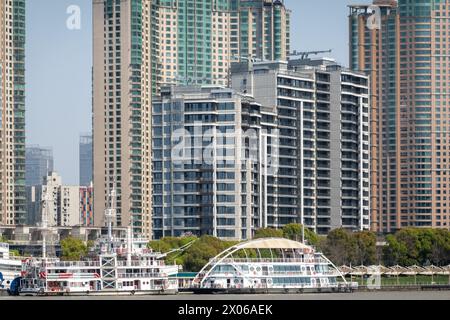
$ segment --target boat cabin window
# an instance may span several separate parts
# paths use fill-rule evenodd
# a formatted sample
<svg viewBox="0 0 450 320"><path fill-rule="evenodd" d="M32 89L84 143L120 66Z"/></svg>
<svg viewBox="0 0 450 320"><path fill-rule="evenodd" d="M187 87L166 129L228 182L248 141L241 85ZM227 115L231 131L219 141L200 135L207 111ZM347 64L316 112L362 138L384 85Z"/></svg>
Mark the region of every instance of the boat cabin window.
<svg viewBox="0 0 450 320"><path fill-rule="evenodd" d="M215 267L214 268L212 272L215 273L234 273L235 271L234 267L233 267L230 265L219 265Z"/></svg>
<svg viewBox="0 0 450 320"><path fill-rule="evenodd" d="M275 265L274 267L274 271L277 272L299 272L301 271L301 267L297 265ZM304 266L303 269L302 267L303 271L304 271Z"/></svg>

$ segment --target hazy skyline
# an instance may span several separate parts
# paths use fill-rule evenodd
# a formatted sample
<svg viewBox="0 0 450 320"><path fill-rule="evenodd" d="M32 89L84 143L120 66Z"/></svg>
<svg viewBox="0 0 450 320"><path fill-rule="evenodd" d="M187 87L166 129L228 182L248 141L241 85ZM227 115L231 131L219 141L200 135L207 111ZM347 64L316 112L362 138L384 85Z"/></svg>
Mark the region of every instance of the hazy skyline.
<svg viewBox="0 0 450 320"><path fill-rule="evenodd" d="M55 169L62 177L64 184L78 184L79 172L79 153L78 146L80 134L91 130L92 91L91 80L92 58L92 0L26 0L27 20L26 69L26 123L27 145L36 144L53 148ZM334 58L343 65L348 65L348 27L347 20L348 10L347 5L357 3L368 3L372 1L338 0L285 0L287 7L292 10L291 27L291 49L300 51L333 49L333 53L325 55ZM81 8L81 28L74 30L67 29L66 22L69 17L66 9L73 4Z"/></svg>

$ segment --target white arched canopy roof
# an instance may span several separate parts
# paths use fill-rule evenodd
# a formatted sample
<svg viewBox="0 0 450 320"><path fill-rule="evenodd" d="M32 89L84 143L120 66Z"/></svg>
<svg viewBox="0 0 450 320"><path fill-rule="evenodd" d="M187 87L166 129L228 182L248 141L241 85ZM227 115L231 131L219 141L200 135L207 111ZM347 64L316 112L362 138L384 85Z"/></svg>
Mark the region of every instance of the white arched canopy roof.
<svg viewBox="0 0 450 320"><path fill-rule="evenodd" d="M311 247L299 242L287 239L281 238L261 238L259 239L253 240L238 244L234 248L238 250L243 249L308 249L312 250L312 247Z"/></svg>

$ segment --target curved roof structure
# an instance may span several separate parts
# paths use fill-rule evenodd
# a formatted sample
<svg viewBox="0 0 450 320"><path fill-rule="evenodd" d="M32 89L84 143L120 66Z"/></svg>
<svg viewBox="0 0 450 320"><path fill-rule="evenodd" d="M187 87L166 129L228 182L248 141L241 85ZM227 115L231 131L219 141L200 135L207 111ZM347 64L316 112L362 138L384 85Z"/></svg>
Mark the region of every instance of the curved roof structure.
<svg viewBox="0 0 450 320"><path fill-rule="evenodd" d="M262 238L240 243L232 248L241 249L308 249L313 250L313 248L302 243L295 241L283 238Z"/></svg>

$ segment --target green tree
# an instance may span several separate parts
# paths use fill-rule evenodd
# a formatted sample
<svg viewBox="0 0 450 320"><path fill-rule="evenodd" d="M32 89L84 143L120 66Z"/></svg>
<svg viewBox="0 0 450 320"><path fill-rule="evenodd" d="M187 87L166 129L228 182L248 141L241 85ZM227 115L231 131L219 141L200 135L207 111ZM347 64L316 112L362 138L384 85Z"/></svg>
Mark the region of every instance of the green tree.
<svg viewBox="0 0 450 320"><path fill-rule="evenodd" d="M326 240L323 244L323 248L322 249L325 255L334 263L338 265L346 265L358 263L355 258L355 254L357 246L356 240L352 234L348 230L344 229L336 229L331 231L328 235Z"/></svg>
<svg viewBox="0 0 450 320"><path fill-rule="evenodd" d="M377 264L377 250L376 245L377 239L375 233L367 231L358 232L353 234L356 243L355 260L358 264L365 265L370 265Z"/></svg>
<svg viewBox="0 0 450 320"><path fill-rule="evenodd" d="M182 256L184 268L186 271L195 272L199 271L208 263L210 259L216 256L221 252L230 247L238 243L237 242L227 241L223 241L217 238L210 236L202 236L199 240L194 243L191 247L184 252Z"/></svg>
<svg viewBox="0 0 450 320"><path fill-rule="evenodd" d="M20 256L20 252L17 250L10 250L10 256L18 257Z"/></svg>
<svg viewBox="0 0 450 320"><path fill-rule="evenodd" d="M75 261L80 260L85 256L87 255L88 251L87 245L81 240L76 238L70 237L64 239L60 241L62 253L61 259L64 261Z"/></svg>
<svg viewBox="0 0 450 320"><path fill-rule="evenodd" d="M265 238L282 238L283 236L283 230L270 228L264 228L256 231L255 234L254 239Z"/></svg>
<svg viewBox="0 0 450 320"><path fill-rule="evenodd" d="M175 249L178 249L193 241L199 239L193 235L188 237L181 237L177 238L173 237L166 237L159 240L149 242L148 247L152 249L157 252L166 253ZM165 259L166 263L175 263L180 265L184 265L184 259L185 257L184 252L177 251L167 255Z"/></svg>
<svg viewBox="0 0 450 320"><path fill-rule="evenodd" d="M384 260L386 265L398 264L404 266L410 266L415 264L422 265L429 263L440 265L447 265L450 261L450 232L446 230L436 229L405 228L398 231L395 234L386 236L387 246L384 250Z"/></svg>
<svg viewBox="0 0 450 320"><path fill-rule="evenodd" d="M282 228L283 236L285 238L296 241L302 241L302 225L300 224L289 224ZM313 231L307 228L305 228L305 239L307 242L307 244L315 246L320 242L320 237Z"/></svg>
<svg viewBox="0 0 450 320"><path fill-rule="evenodd" d="M433 264L443 266L450 265L450 231L442 229L436 229L435 232L436 237L434 242L432 243L430 255L430 259Z"/></svg>

